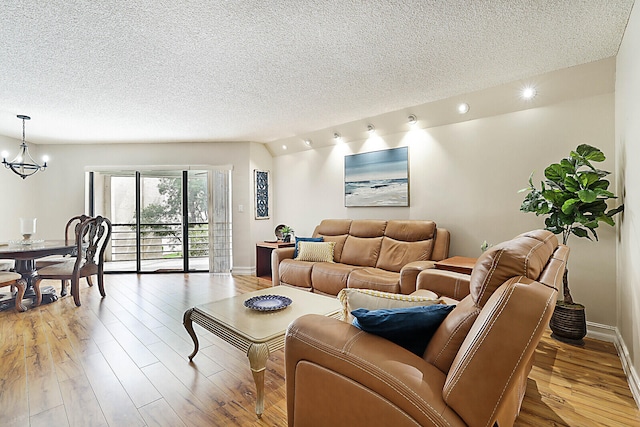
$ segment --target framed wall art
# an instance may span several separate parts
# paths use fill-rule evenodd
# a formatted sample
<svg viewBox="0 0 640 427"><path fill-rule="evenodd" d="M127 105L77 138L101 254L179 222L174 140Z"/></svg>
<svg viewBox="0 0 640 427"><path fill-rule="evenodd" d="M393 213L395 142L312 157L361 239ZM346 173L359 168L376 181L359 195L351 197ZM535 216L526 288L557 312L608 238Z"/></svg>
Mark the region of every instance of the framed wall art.
<svg viewBox="0 0 640 427"><path fill-rule="evenodd" d="M254 170L255 201L255 219L270 219L269 204L269 171Z"/></svg>
<svg viewBox="0 0 640 427"><path fill-rule="evenodd" d="M345 190L345 207L363 207L384 206L409 207L409 176L408 147L397 148L345 156L344 186Z"/></svg>

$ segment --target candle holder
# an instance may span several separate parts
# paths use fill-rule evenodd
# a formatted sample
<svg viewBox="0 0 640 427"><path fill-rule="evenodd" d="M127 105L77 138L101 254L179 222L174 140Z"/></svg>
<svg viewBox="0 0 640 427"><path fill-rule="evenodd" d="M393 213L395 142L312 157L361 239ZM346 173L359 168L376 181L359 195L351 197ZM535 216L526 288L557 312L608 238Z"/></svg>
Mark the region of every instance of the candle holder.
<svg viewBox="0 0 640 427"><path fill-rule="evenodd" d="M36 226L37 218L20 218L20 232L23 237L22 244L28 245L32 243L31 237L36 231Z"/></svg>

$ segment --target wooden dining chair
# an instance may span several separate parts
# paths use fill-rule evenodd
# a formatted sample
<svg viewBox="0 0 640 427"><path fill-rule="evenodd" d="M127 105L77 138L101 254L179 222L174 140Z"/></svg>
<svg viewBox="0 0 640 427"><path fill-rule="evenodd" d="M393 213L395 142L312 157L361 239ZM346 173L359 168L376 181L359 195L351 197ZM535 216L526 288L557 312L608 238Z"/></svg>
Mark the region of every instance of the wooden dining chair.
<svg viewBox="0 0 640 427"><path fill-rule="evenodd" d="M77 230L82 224L86 220L90 218L90 216L83 214L72 217L65 225L64 240L66 245L77 243L75 240L76 238ZM75 256L75 254L71 255L54 255L43 258L36 261L36 268L42 268L56 263L68 261L71 256Z"/></svg>
<svg viewBox="0 0 640 427"><path fill-rule="evenodd" d="M28 309L22 304L22 299L23 299L27 283L21 276L19 273L12 272L6 271L0 271L0 287L11 286L12 291L14 286L18 289L15 298L15 305L16 311L24 312Z"/></svg>
<svg viewBox="0 0 640 427"><path fill-rule="evenodd" d="M73 217L66 223L64 237L65 245L73 244L77 244L76 237L78 229L82 224L83 222L92 217L82 214ZM36 261L36 269L40 269L55 264L68 261L72 259L75 260L76 253L74 250L74 253L69 255L54 255L43 258ZM61 296L66 296L66 286L69 281L63 281L62 286ZM89 285L92 286L91 278L89 275L86 279Z"/></svg>
<svg viewBox="0 0 640 427"><path fill-rule="evenodd" d="M41 304L41 297L39 289L41 279L62 280L62 286L61 295L66 295L66 281L71 281L71 290L76 306L80 306L79 284L80 278L88 278L93 275L97 276L99 290L102 297L106 296L104 288L104 255L111 236L112 226L108 218L99 216L86 219L76 228L77 256L67 261L50 265L38 270L38 275L34 287L36 291L36 306ZM88 284L92 287L92 282L88 280Z"/></svg>

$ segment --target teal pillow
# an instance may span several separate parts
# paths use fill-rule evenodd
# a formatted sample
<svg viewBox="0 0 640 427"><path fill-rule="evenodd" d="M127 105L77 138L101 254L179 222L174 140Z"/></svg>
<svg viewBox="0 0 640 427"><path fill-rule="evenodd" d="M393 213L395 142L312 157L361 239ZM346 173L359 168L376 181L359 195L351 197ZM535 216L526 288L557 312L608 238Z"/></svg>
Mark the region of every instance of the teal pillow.
<svg viewBox="0 0 640 427"><path fill-rule="evenodd" d="M295 246L293 258L297 258L299 249L298 244L300 241L309 242L323 242L325 238L321 237L315 237L317 238L309 237L297 237L296 235L295 240Z"/></svg>
<svg viewBox="0 0 640 427"><path fill-rule="evenodd" d="M422 357L428 343L439 326L449 313L454 309L456 305L433 304L435 305L400 308L369 310L363 308L354 310L350 313L354 316L353 325L367 332L380 336L393 342Z"/></svg>

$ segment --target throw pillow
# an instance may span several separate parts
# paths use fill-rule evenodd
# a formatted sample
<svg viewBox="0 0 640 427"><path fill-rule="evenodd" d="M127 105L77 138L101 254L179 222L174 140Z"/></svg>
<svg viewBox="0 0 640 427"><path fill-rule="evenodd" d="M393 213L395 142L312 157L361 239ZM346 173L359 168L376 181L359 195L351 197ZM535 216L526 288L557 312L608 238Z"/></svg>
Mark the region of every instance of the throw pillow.
<svg viewBox="0 0 640 427"><path fill-rule="evenodd" d="M342 305L343 311L343 320L351 323L354 317L350 314L354 309L364 308L370 310L423 306L435 304L445 304L434 292L422 290L424 294L419 296L385 292L369 289L345 288L340 291L337 296Z"/></svg>
<svg viewBox="0 0 640 427"><path fill-rule="evenodd" d="M380 336L393 342L422 357L427 345L438 327L455 306L438 304L426 306L377 310L357 309L352 312L354 318L353 325L367 332Z"/></svg>
<svg viewBox="0 0 640 427"><path fill-rule="evenodd" d="M298 255L294 260L316 262L328 262L333 263L334 251L335 242L300 242Z"/></svg>
<svg viewBox="0 0 640 427"><path fill-rule="evenodd" d="M296 235L295 240L295 246L293 258L295 259L298 255L299 249L299 242L305 241L306 242L321 242L325 241L323 237L297 237Z"/></svg>

